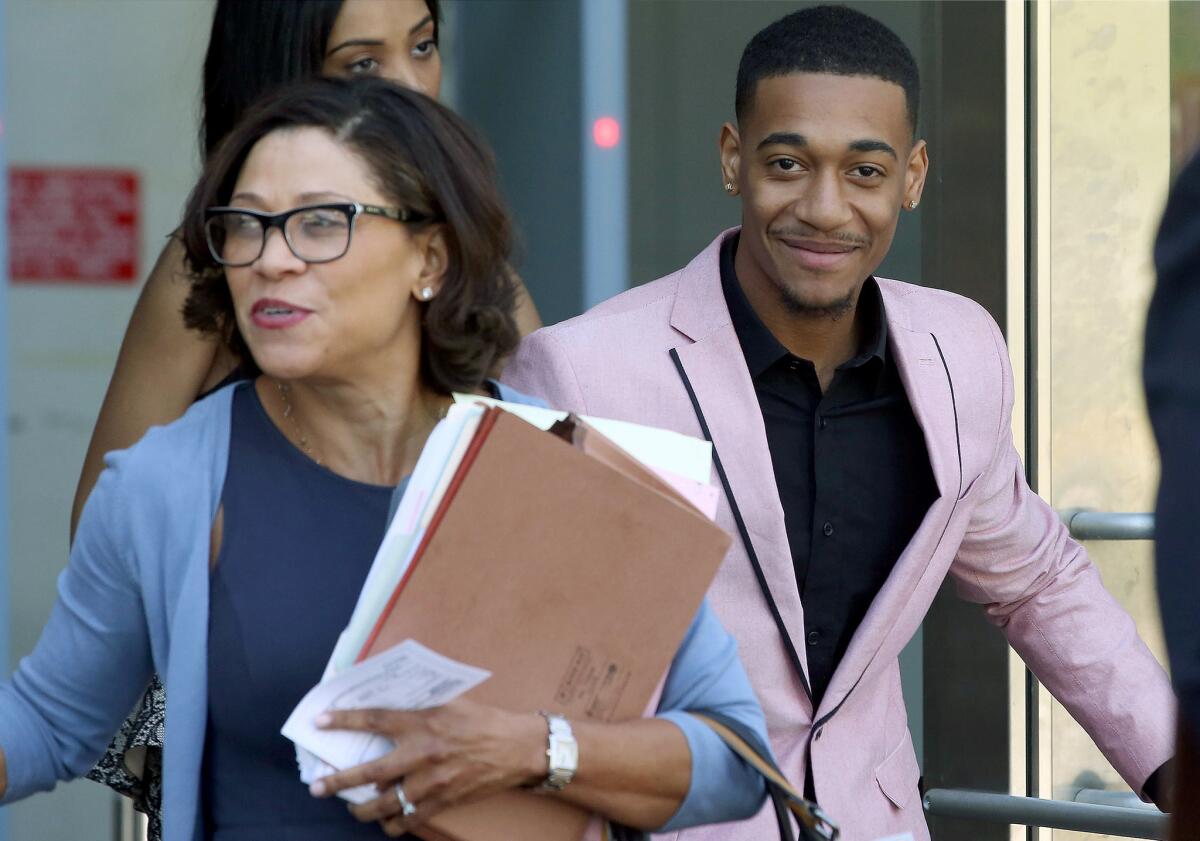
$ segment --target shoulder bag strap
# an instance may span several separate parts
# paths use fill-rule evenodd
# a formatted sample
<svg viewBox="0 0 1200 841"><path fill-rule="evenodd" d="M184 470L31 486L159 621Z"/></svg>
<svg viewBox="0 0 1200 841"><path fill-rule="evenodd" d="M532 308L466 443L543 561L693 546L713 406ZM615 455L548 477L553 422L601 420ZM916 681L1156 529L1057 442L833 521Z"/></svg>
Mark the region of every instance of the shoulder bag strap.
<svg viewBox="0 0 1200 841"><path fill-rule="evenodd" d="M775 764L769 752L755 734L738 721L716 713L702 714L688 713L712 729L735 753L763 776L777 816L781 841L796 841L791 818L795 819L800 829L799 841L835 841L839 836L839 829L817 805L804 799ZM648 833L614 824L605 823L604 841L648 841Z"/></svg>

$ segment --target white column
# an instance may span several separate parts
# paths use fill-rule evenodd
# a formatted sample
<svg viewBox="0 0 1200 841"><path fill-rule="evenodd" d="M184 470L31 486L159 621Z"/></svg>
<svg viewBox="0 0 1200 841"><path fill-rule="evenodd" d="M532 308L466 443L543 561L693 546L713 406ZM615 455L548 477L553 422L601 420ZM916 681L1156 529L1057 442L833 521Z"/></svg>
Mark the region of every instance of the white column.
<svg viewBox="0 0 1200 841"><path fill-rule="evenodd" d="M583 100L581 133L583 181L582 213L583 235L583 307L588 308L628 288L628 141L626 135L627 33L627 0L581 0L581 49Z"/></svg>

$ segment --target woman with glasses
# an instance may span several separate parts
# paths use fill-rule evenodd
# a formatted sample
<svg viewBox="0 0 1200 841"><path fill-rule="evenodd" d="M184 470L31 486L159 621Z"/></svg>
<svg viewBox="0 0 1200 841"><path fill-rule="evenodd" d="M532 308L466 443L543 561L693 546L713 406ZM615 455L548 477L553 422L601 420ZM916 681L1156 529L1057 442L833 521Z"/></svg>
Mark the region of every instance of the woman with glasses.
<svg viewBox="0 0 1200 841"><path fill-rule="evenodd" d="M217 0L203 74L201 152L206 160L254 101L278 85L315 75L386 78L436 99L441 80L439 0ZM190 290L180 236L171 237L146 283L134 311L84 461L72 511L72 532L101 469L106 453L132 445L151 427L176 420L198 396L248 374L242 349L230 345L222 334L189 328L181 314ZM136 807L150 816L150 841L160 838L158 815L161 795L161 748L164 736L164 699L160 681L153 679L138 710L119 731L91 777L134 799ZM517 291L517 326L523 335L541 325L535 308L518 280Z"/></svg>
<svg viewBox="0 0 1200 841"><path fill-rule="evenodd" d="M454 391L488 390L486 375L517 340L508 258L509 224L496 190L490 156L461 121L431 100L383 81L319 80L284 93L247 117L211 158L189 201L182 233L192 280L184 316L190 326L221 335L252 367L253 378L224 387L129 449L113 454L86 506L54 611L35 650L0 691L0 794L9 801L86 771L155 669L166 677L169 735L164 744L164 837L172 839L335 841L403 835L442 809L515 786L532 786L630 827L666 830L748 817L763 804L763 781L689 711L735 720L766 743L765 724L729 636L702 605L665 678L657 717L622 723L549 722L533 710L507 711L462 700L423 713L363 713L363 719L400 747L382 760L307 789L299 782L293 746L278 732L293 708L320 677L384 533L394 486L403 483ZM550 727L578 744L574 776L547 763ZM330 794L350 781L375 783L379 797L349 809Z"/></svg>
<svg viewBox="0 0 1200 841"><path fill-rule="evenodd" d="M383 77L437 99L442 81L438 0L217 0L203 74L201 153L206 159L250 105L273 87L311 76ZM174 235L164 248L134 309L85 459L72 510L72 532L108 451L130 446L150 427L178 418L196 398L232 377L241 376L239 355L217 336L188 329L180 315L188 290L181 241ZM522 336L541 325L537 310L519 282L517 320Z"/></svg>

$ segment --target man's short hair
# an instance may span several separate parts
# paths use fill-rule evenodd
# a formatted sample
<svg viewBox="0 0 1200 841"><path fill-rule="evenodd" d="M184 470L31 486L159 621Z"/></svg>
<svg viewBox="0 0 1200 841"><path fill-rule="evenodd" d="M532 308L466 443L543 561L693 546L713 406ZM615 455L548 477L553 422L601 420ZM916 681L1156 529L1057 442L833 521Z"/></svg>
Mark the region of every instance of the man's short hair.
<svg viewBox="0 0 1200 841"><path fill-rule="evenodd" d="M915 135L919 105L919 71L911 51L891 29L870 16L843 6L823 5L793 12L769 25L754 36L743 52L737 74L735 109L740 122L749 112L759 80L797 73L819 73L846 76L872 77L897 84L904 90L909 121Z"/></svg>

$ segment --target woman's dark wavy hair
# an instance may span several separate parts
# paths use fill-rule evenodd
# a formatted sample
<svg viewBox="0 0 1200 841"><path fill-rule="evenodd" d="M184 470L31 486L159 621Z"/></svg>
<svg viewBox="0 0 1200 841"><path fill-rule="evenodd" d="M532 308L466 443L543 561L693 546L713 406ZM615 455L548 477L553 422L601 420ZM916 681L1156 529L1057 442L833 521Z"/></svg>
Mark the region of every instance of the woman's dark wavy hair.
<svg viewBox="0 0 1200 841"><path fill-rule="evenodd" d="M514 319L515 285L509 264L512 226L497 187L494 159L486 144L461 118L428 97L380 79L315 79L282 89L251 110L213 152L188 200L181 231L193 284L183 312L187 326L221 335L246 363L248 376L259 373L236 324L231 296L222 268L207 249L203 216L207 207L226 205L247 156L258 141L275 131L309 127L325 130L365 162L383 193L398 206L416 211L433 221L407 224L416 226L443 225L448 249L448 264L438 296L423 306L422 374L430 385L446 391L474 389L517 344L518 334Z"/></svg>
<svg viewBox="0 0 1200 841"><path fill-rule="evenodd" d="M320 75L329 38L344 0L217 0L203 72L201 150L205 159L249 108L270 90L286 84ZM440 0L424 0L434 23L434 41L439 39Z"/></svg>

